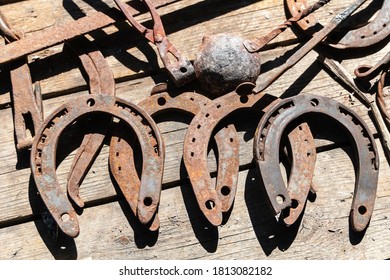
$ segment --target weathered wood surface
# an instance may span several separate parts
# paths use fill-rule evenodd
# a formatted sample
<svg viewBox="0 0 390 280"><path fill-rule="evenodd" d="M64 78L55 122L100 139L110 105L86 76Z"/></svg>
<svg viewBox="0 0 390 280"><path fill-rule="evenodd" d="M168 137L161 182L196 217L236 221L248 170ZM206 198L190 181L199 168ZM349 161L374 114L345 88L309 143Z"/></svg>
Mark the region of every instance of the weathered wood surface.
<svg viewBox="0 0 390 280"><path fill-rule="evenodd" d="M142 230L131 215L121 195L112 183L107 164L108 146L104 147L83 183L80 194L86 200L86 208L79 217L81 233L74 241L61 235L57 242L50 239L43 225L40 214L42 204L31 177L27 153L17 155L14 146L12 115L9 92L10 88L7 70L3 67L0 77L0 130L0 179L2 183L0 190L0 238L2 246L0 259L81 259L85 258L100 259L319 259L389 259L390 243L389 166L379 142L381 165L376 205L371 224L363 236L349 231L348 219L355 179L354 169L350 157L350 146L344 135L325 130L318 134L317 146L319 151L314 185L319 189L314 202L309 202L302 220L296 228L287 229L277 223L267 206L252 159L252 136L260 116L254 112L236 116L240 137L240 166L239 189L233 210L225 225L217 229L208 226L197 207L182 164L182 143L189 119L185 118L180 122L170 120L159 124L167 147L160 211L161 227L159 233L148 233ZM221 32L232 32L248 38L264 34L284 18L282 1L271 0L255 1L211 1L181 0L160 9L171 41L192 60L203 35ZM117 82L117 96L137 103L147 96L155 83L167 79L151 46L130 30L124 22L91 35L109 62ZM45 115L49 114L60 104L78 96L87 94L87 85L80 70L78 61L61 44L31 56L41 58L30 64L33 78L42 81ZM353 108L367 123L377 137L376 129L366 108L356 99L351 103L348 91L331 78L316 60L318 54L313 51L266 91L271 94L284 97L300 93L313 93L331 97ZM15 28L23 29L29 36L52 25L72 20L83 13L90 14L93 10L113 6L113 1L57 1L29 0L0 6L1 10ZM272 67L283 62L297 47L298 40L290 30L283 34L263 53L264 75L270 75ZM75 152L82 138L78 130L66 136L60 147L60 162L57 174L63 187ZM372 49L361 58L356 54L341 63L351 72L359 63L375 62L390 50L388 42ZM319 17L328 19L349 1L332 1L330 5L318 13ZM216 162L212 152L209 157L210 172L216 171ZM197 83L187 86L186 90L198 90ZM147 19L144 14L139 19Z"/></svg>

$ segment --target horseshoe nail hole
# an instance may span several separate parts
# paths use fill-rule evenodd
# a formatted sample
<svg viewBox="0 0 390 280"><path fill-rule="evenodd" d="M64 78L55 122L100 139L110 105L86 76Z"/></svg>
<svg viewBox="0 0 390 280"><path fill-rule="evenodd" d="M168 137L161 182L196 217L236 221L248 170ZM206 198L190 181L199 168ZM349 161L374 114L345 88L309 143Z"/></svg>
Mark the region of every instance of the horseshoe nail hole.
<svg viewBox="0 0 390 280"><path fill-rule="evenodd" d="M358 209L359 214L363 215L366 214L367 210L368 209L364 206L360 206Z"/></svg>
<svg viewBox="0 0 390 280"><path fill-rule="evenodd" d="M307 154L307 157L310 157L311 155L311 153L309 151Z"/></svg>
<svg viewBox="0 0 390 280"><path fill-rule="evenodd" d="M200 123L199 125L198 123L197 129L200 129L201 127Z"/></svg>
<svg viewBox="0 0 390 280"><path fill-rule="evenodd" d="M386 27L387 26L386 22L384 25L383 23L383 27Z"/></svg>
<svg viewBox="0 0 390 280"><path fill-rule="evenodd" d="M317 107L319 104L319 103L318 99L315 99L315 98L311 100L310 103L313 107Z"/></svg>
<svg viewBox="0 0 390 280"><path fill-rule="evenodd" d="M230 194L231 190L231 188L227 186L223 186L221 189L221 194L224 196L228 196Z"/></svg>
<svg viewBox="0 0 390 280"><path fill-rule="evenodd" d="M298 126L298 127L300 131L303 130L302 126Z"/></svg>
<svg viewBox="0 0 390 280"><path fill-rule="evenodd" d="M365 38L364 34L362 37L361 35L361 39L365 39Z"/></svg>
<svg viewBox="0 0 390 280"><path fill-rule="evenodd" d="M67 222L71 219L69 214L65 213L61 215L61 219L63 222Z"/></svg>
<svg viewBox="0 0 390 280"><path fill-rule="evenodd" d="M116 154L117 158L119 156L119 152L117 150Z"/></svg>
<svg viewBox="0 0 390 280"><path fill-rule="evenodd" d="M189 98L191 99L189 100L194 101L194 98L192 97Z"/></svg>
<svg viewBox="0 0 390 280"><path fill-rule="evenodd" d="M118 165L118 171L121 171L122 170L120 165L119 167Z"/></svg>
<svg viewBox="0 0 390 280"><path fill-rule="evenodd" d="M191 157L194 157L194 152L191 152L190 156L191 154Z"/></svg>
<svg viewBox="0 0 390 280"><path fill-rule="evenodd" d="M160 99L159 97L157 101L158 105L162 106L166 104L166 99L164 97L160 97Z"/></svg>
<svg viewBox="0 0 390 280"><path fill-rule="evenodd" d="M377 31L374 31L373 34L376 35L377 33Z"/></svg>
<svg viewBox="0 0 390 280"><path fill-rule="evenodd" d="M192 138L192 139L193 144L196 140L196 138Z"/></svg>
<svg viewBox="0 0 390 280"><path fill-rule="evenodd" d="M216 108L220 108L221 106L219 103L216 107Z"/></svg>
<svg viewBox="0 0 390 280"><path fill-rule="evenodd" d="M117 141L118 143L121 142L121 138L117 138Z"/></svg>
<svg viewBox="0 0 390 280"><path fill-rule="evenodd" d="M301 10L298 10L298 13L301 13Z"/></svg>
<svg viewBox="0 0 390 280"><path fill-rule="evenodd" d="M183 67L180 67L180 72L185 73L187 72L187 68Z"/></svg>
<svg viewBox="0 0 390 280"><path fill-rule="evenodd" d="M247 97L249 96L243 95L240 97L240 102L244 104L247 103L249 98Z"/></svg>
<svg viewBox="0 0 390 280"><path fill-rule="evenodd" d="M278 195L276 198L276 202L279 204L283 204L285 200L285 197L282 195Z"/></svg>
<svg viewBox="0 0 390 280"><path fill-rule="evenodd" d="M296 209L299 205L299 204L298 200L294 199L292 199L291 203L291 207L292 209Z"/></svg>
<svg viewBox="0 0 390 280"><path fill-rule="evenodd" d="M208 210L212 210L215 206L215 202L212 200L207 200L205 204L205 205Z"/></svg>
<svg viewBox="0 0 390 280"><path fill-rule="evenodd" d="M143 201L144 205L148 207L151 206L153 201L151 197L145 197Z"/></svg>
<svg viewBox="0 0 390 280"><path fill-rule="evenodd" d="M95 100L91 98L87 100L87 105L91 107L95 105Z"/></svg>
<svg viewBox="0 0 390 280"><path fill-rule="evenodd" d="M207 118L211 115L208 113L204 116Z"/></svg>
<svg viewBox="0 0 390 280"><path fill-rule="evenodd" d="M308 20L305 21L307 22L305 23L310 24L310 21Z"/></svg>
<svg viewBox="0 0 390 280"><path fill-rule="evenodd" d="M233 143L234 141L234 139L232 138L230 138L230 142Z"/></svg>

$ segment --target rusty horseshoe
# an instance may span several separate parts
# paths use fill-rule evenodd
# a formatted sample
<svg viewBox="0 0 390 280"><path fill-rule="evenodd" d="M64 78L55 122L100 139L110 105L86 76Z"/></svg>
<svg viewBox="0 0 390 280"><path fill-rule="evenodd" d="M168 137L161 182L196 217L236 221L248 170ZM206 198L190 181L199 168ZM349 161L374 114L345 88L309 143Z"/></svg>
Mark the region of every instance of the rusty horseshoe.
<svg viewBox="0 0 390 280"><path fill-rule="evenodd" d="M143 225L149 223L155 214L159 203L163 166L163 147L160 133L153 119L139 106L111 96L98 94L80 97L61 106L46 119L34 140L30 157L32 174L41 197L61 230L66 234L72 237L77 237L79 233L79 226L75 211L58 182L56 174L56 152L59 138L64 130L77 120L84 116L92 116L96 114L107 114L124 122L134 131L139 141L143 159L141 182L138 200L137 216Z"/></svg>
<svg viewBox="0 0 390 280"><path fill-rule="evenodd" d="M212 183L210 177L204 175L209 173L207 165L207 149L211 134L219 123L230 114L239 110L258 107L263 111L268 105L277 100L275 97L262 93L256 94L252 94L253 84L247 83L239 86L236 90L214 100L202 108L192 121L185 136L184 147L184 162L200 209L211 224L218 227L222 222L222 204L220 199L221 195L212 187ZM311 177L314 171L314 165L306 164L309 175L310 184L306 186L308 191L311 183ZM289 141L300 143L301 137L297 137L293 133ZM312 139L311 133L307 133L305 139ZM315 147L312 147L313 155L315 157ZM298 168L291 171L295 172L301 169ZM307 143L314 144L314 140ZM298 178L298 176L291 176L291 178ZM229 140L234 143L234 138ZM303 131L309 132L309 129Z"/></svg>
<svg viewBox="0 0 390 280"><path fill-rule="evenodd" d="M316 113L328 116L335 120L346 128L350 136L353 140L356 157L358 161L356 173L356 181L350 216L351 225L353 229L358 232L363 230L367 227L373 212L374 205L377 187L379 168L379 160L376 145L373 137L367 126L361 118L349 108L329 98L306 94L285 99L274 105L266 112L260 121L256 131L254 142L254 155L258 169L264 181L265 188L271 205L276 215L282 210L291 206L292 201L286 189L280 173L278 162L278 148L281 136L286 127L294 120L303 115L309 113Z"/></svg>
<svg viewBox="0 0 390 280"><path fill-rule="evenodd" d="M373 45L387 38L390 33L390 0L383 0L382 7L374 19L365 25L356 29L350 30L343 35L342 38L335 42L331 42L328 37L324 42L337 49L359 48ZM312 13L308 16L297 22L298 27L308 35L312 36L317 31L323 27ZM293 16L298 16L307 6L307 2L304 0L285 0L287 11Z"/></svg>
<svg viewBox="0 0 390 280"><path fill-rule="evenodd" d="M215 139L219 156L218 170L216 187L223 205L222 209L226 212L230 209L233 202L236 191L239 165L238 158L239 146L238 135L233 125L229 125L228 127L221 130L215 135ZM118 141L123 130L119 130L113 133L110 145L110 168L113 175L125 196L134 213L136 211L138 202L137 197L139 190L139 181L137 173L134 166L132 147L125 141ZM153 117L173 110L179 112L194 116L200 111L203 106L207 105L210 101L207 97L193 92L185 92L175 97L171 97L167 91L166 84L160 84L153 89L151 96L141 101L138 105L143 108L147 113ZM150 230L156 230L159 225L158 220L152 223ZM122 170L117 170L120 165Z"/></svg>

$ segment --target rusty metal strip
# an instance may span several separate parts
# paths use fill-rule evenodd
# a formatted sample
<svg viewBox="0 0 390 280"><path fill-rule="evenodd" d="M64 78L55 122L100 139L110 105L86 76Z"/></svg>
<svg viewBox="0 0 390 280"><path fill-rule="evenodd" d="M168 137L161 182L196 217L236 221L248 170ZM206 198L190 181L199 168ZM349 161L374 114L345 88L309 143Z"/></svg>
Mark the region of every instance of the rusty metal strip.
<svg viewBox="0 0 390 280"><path fill-rule="evenodd" d="M35 133L43 121L43 117L42 102L39 83L33 84L28 64L27 63L27 59L23 58L15 61L10 65L10 75L12 87L12 97L14 122L16 149L19 151L27 149L31 147ZM18 40L24 36L21 35L17 35L9 26L3 14L0 11L0 31L5 38L8 44Z"/></svg>
<svg viewBox="0 0 390 280"><path fill-rule="evenodd" d="M107 62L101 52L95 47L93 43L83 36L81 36L66 42L66 43L76 54L79 58L82 65L88 77L89 91L92 94L106 94L111 96L115 96L115 83L113 74ZM85 135L83 140L73 160L72 165L68 174L68 182L67 187L70 198L80 207L84 207L84 202L79 196L79 189L82 182L89 170L94 160L98 154L105 138L110 125L110 121L111 117L104 116L100 116L96 121L100 124L99 131Z"/></svg>
<svg viewBox="0 0 390 280"><path fill-rule="evenodd" d="M291 200L285 187L282 179L275 167L275 162L278 161L278 150L281 136L286 127L294 120L303 115L310 113L315 113L329 116L347 129L355 147L354 151L357 159L356 181L350 217L353 230L358 231L362 231L367 227L373 212L377 188L379 169L379 159L375 141L370 131L367 126L361 118L349 108L329 98L307 94L285 99L278 103L268 110L259 123L255 136L254 143L254 155L258 169L262 175L269 200L276 214L282 210L291 206Z"/></svg>
<svg viewBox="0 0 390 280"><path fill-rule="evenodd" d="M236 191L239 167L238 157L239 145L238 136L234 126L231 125L219 131L215 136L215 139L219 155L217 180L215 188L222 203L222 211L225 212L229 210L233 203ZM110 145L110 165L112 173L117 182L125 196L135 214L137 206L137 195L139 191L139 181L137 173L134 166L133 154L133 150L130 144L125 141L118 141L119 136L113 136ZM159 86L158 90L155 89L151 96L137 104L153 117L171 111L175 111L194 116L211 100L201 95L193 92L186 92L172 98L163 86ZM118 172L116 166L122 166L122 172ZM155 229L158 225L157 222L152 225L151 229ZM120 135L121 131L115 131L113 135ZM209 176L208 173L203 176Z"/></svg>
<svg viewBox="0 0 390 280"><path fill-rule="evenodd" d="M6 63L44 49L61 43L92 31L106 27L120 21L125 20L122 13L116 8L112 8L102 12L96 12L74 21L69 22L35 32L33 36L28 36L11 44L0 47L0 64ZM151 0L156 8L178 1L176 0ZM140 14L139 11L131 8L130 10L133 16Z"/></svg>
<svg viewBox="0 0 390 280"><path fill-rule="evenodd" d="M219 123L227 116L232 113L240 110L258 107L264 108L276 100L276 98L265 94L253 94L251 91L255 85L247 83L242 85L235 91L229 93L214 100L202 108L192 121L185 136L183 158L197 201L200 209L211 224L218 227L222 222L222 204L220 196L212 186L211 178L203 175L209 173L207 165L207 149L211 134ZM293 141L300 141L293 136ZM307 135L308 140L311 135Z"/></svg>
<svg viewBox="0 0 390 280"><path fill-rule="evenodd" d="M264 90L271 84L288 70L301 60L304 56L316 46L337 27L362 5L368 0L357 0L352 4L334 17L332 19L329 24L320 30L285 62L269 79L262 79L261 74L257 80L256 85L254 92L258 93Z"/></svg>
<svg viewBox="0 0 390 280"><path fill-rule="evenodd" d="M339 41L334 43L329 41L329 38L323 42L333 47L339 49L358 48L371 46L387 38L390 33L390 0L383 0L382 8L372 21L361 27L348 31ZM298 27L308 35L314 35L314 33L323 27L315 17L315 16L311 14L297 22ZM306 0L285 0L286 6L289 12L293 17L297 16L308 6Z"/></svg>
<svg viewBox="0 0 390 280"><path fill-rule="evenodd" d="M107 114L125 122L127 126L134 130L140 144L143 160L141 184L138 200L137 216L142 223L146 224L151 221L157 210L160 198L161 185L163 168L163 157L164 149L161 136L157 126L149 115L141 108L129 102L107 95L89 95L72 100L58 108L51 116L47 118L34 140L31 155L31 166L33 177L39 192L45 204L62 231L73 238L79 234L79 227L75 211L59 184L56 174L56 151L59 138L64 130L81 117L99 114Z"/></svg>
<svg viewBox="0 0 390 280"><path fill-rule="evenodd" d="M295 23L306 17L323 6L332 0L320 0L313 4L303 9L303 10L295 14L290 18L273 30L266 35L262 37L244 41L244 45L247 50L252 53L260 51L264 46L270 42L280 34L286 30L290 27Z"/></svg>
<svg viewBox="0 0 390 280"><path fill-rule="evenodd" d="M137 22L132 15L128 5L119 0L114 0L120 9L134 28L148 40L152 43L156 45L159 55L168 73L175 84L179 87L195 79L195 71L190 61L179 52L175 46L171 43L166 35L161 19L156 9L150 0L142 0L148 8L153 21L153 29L150 29ZM173 62L168 56L170 53L174 59Z"/></svg>

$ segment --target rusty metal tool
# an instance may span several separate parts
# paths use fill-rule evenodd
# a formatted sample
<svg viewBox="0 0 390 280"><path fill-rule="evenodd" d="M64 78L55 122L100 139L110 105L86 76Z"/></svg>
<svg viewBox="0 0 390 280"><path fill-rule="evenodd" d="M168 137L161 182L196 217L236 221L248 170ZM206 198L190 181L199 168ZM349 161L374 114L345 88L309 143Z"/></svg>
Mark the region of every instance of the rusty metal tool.
<svg viewBox="0 0 390 280"><path fill-rule="evenodd" d="M267 79L262 79L261 74L257 80L256 85L254 92L260 92L264 90L277 79L288 70L292 67L298 62L311 50L316 46L337 27L362 5L368 0L357 0L352 4L334 17L332 19L328 25L327 25L319 31L289 58L283 66L282 66L273 74L271 78Z"/></svg>
<svg viewBox="0 0 390 280"><path fill-rule="evenodd" d="M323 42L337 49L342 49L359 48L371 46L387 38L390 33L390 0L383 0L382 7L373 20L358 28L350 30L341 36L341 38L334 42L332 42L330 37L326 38ZM297 22L297 26L303 31L305 35L313 36L317 32L323 28L323 27L313 14L311 14ZM287 10L294 17L299 16L301 13L308 5L305 0L285 0Z"/></svg>
<svg viewBox="0 0 390 280"><path fill-rule="evenodd" d="M56 174L56 152L59 139L63 131L80 118L88 116L92 117L97 114L106 114L125 122L128 128L133 130L137 136L142 153L143 162L140 188L138 200L137 216L143 225L149 223L155 215L159 203L163 168L163 148L161 135L154 121L143 109L136 105L108 95L99 94L83 96L72 100L56 109L45 121L34 140L30 157L32 174L39 192L48 209L61 230L66 234L75 238L79 233L79 226L76 213L70 202L59 184Z"/></svg>
<svg viewBox="0 0 390 280"><path fill-rule="evenodd" d="M65 42L74 52L78 57L87 75L90 94L106 94L111 96L115 96L115 83L112 71L101 52L97 49L95 45L84 36L81 36ZM82 181L88 172L94 160L98 154L108 131L110 124L111 117L104 116L100 116L95 120L99 125L99 131L85 135L81 144L73 160L72 165L68 174L68 180L67 187L70 198L80 207L84 207L84 202L79 195L79 189Z"/></svg>
<svg viewBox="0 0 390 280"><path fill-rule="evenodd" d="M200 209L211 224L218 227L222 222L222 204L218 194L212 186L210 177L204 175L209 173L207 165L207 149L212 133L220 122L226 117L232 113L246 109L257 108L263 109L273 102L278 102L275 97L265 94L253 94L252 90L254 86L252 83L243 84L234 91L229 93L214 100L202 108L192 121L185 136L183 157L186 168ZM290 135L290 141L296 143L294 147L293 152L300 150L300 147L307 147L315 142L312 141L302 142L302 138L310 140L312 137L309 129L305 127L302 131ZM306 164L307 172L311 174L308 181L314 172L314 165ZM291 172L298 172L301 168L296 168L299 164L292 164L296 167ZM299 179L299 176L291 175L291 180ZM315 159L315 147L310 148ZM305 133L305 137L300 137L301 133ZM294 155L293 159L299 158ZM307 190L311 187L309 183ZM306 126L303 123L301 127Z"/></svg>
<svg viewBox="0 0 390 280"><path fill-rule="evenodd" d="M104 12L95 12L90 15L81 18L77 20L54 26L34 33L34 36L28 36L10 44L0 48L0 64L3 64L47 48L64 42L71 39L108 26L120 21L125 20L122 13L116 8L106 9ZM153 0L152 2L156 8L166 5L177 0ZM133 16L140 14L141 12L132 8L129 8Z"/></svg>
<svg viewBox="0 0 390 280"><path fill-rule="evenodd" d="M42 99L39 81L33 84L28 64L26 58L22 58L14 61L10 64L10 73L12 88L12 99L14 122L16 149L19 151L29 149L32 144L33 138L37 130L43 121ZM10 27L1 11L0 14L0 31L8 44L19 40L24 36L21 34L16 34Z"/></svg>
<svg viewBox="0 0 390 280"><path fill-rule="evenodd" d="M384 152L390 157L390 135L389 131L381 114L382 109L384 109L377 105L381 104L377 97L376 102L373 97L365 95L358 87L357 87L353 79L353 78L343 66L335 60L319 55L318 60L328 69L333 72L336 77L347 86L355 93L357 94L364 105L369 108L372 113L373 118L381 137L380 138L383 148ZM377 96L379 98L379 90Z"/></svg>
<svg viewBox="0 0 390 280"><path fill-rule="evenodd" d="M146 27L135 20L126 4L119 0L114 0L127 19L134 28L148 40L152 43L156 45L159 55L166 69L174 83L179 87L195 79L195 71L190 61L182 55L172 43L168 40L160 17L155 7L150 0L143 0L151 15L154 24L152 30ZM170 59L168 54L172 55L174 62Z"/></svg>
<svg viewBox="0 0 390 280"><path fill-rule="evenodd" d="M222 203L222 212L227 212L233 204L237 186L239 167L239 142L238 135L233 124L220 130L214 137L218 152L218 162L217 179L215 188L219 199ZM134 166L133 154L133 150L130 144L123 140L121 136L123 130L114 131L110 146L110 168L113 175L135 214L136 212L138 200L137 199L140 184L137 173ZM177 112L186 114L194 117L200 110L210 102L209 98L194 92L185 92L175 97L171 97L167 91L166 84L160 84L153 89L151 96L141 101L138 105L143 108L147 113L153 117L170 112ZM158 229L158 221L155 221L151 229ZM210 173L206 173L202 175L207 178ZM121 166L120 170L117 168ZM122 139L122 141L117 140Z"/></svg>
<svg viewBox="0 0 390 280"><path fill-rule="evenodd" d="M376 194L379 170L379 159L375 141L369 129L362 119L353 111L346 106L329 98L309 94L305 94L285 99L273 105L264 115L260 121L255 134L254 143L254 155L258 169L264 181L265 188L267 192L269 200L275 213L279 213L283 209L291 206L291 200L279 173L278 164L278 148L281 136L287 125L297 118L306 114L313 113L324 115L333 119L342 125L348 132L354 145L354 152L358 162L356 166L356 181L350 216L351 225L354 231L360 232L366 228L369 222L373 212Z"/></svg>

